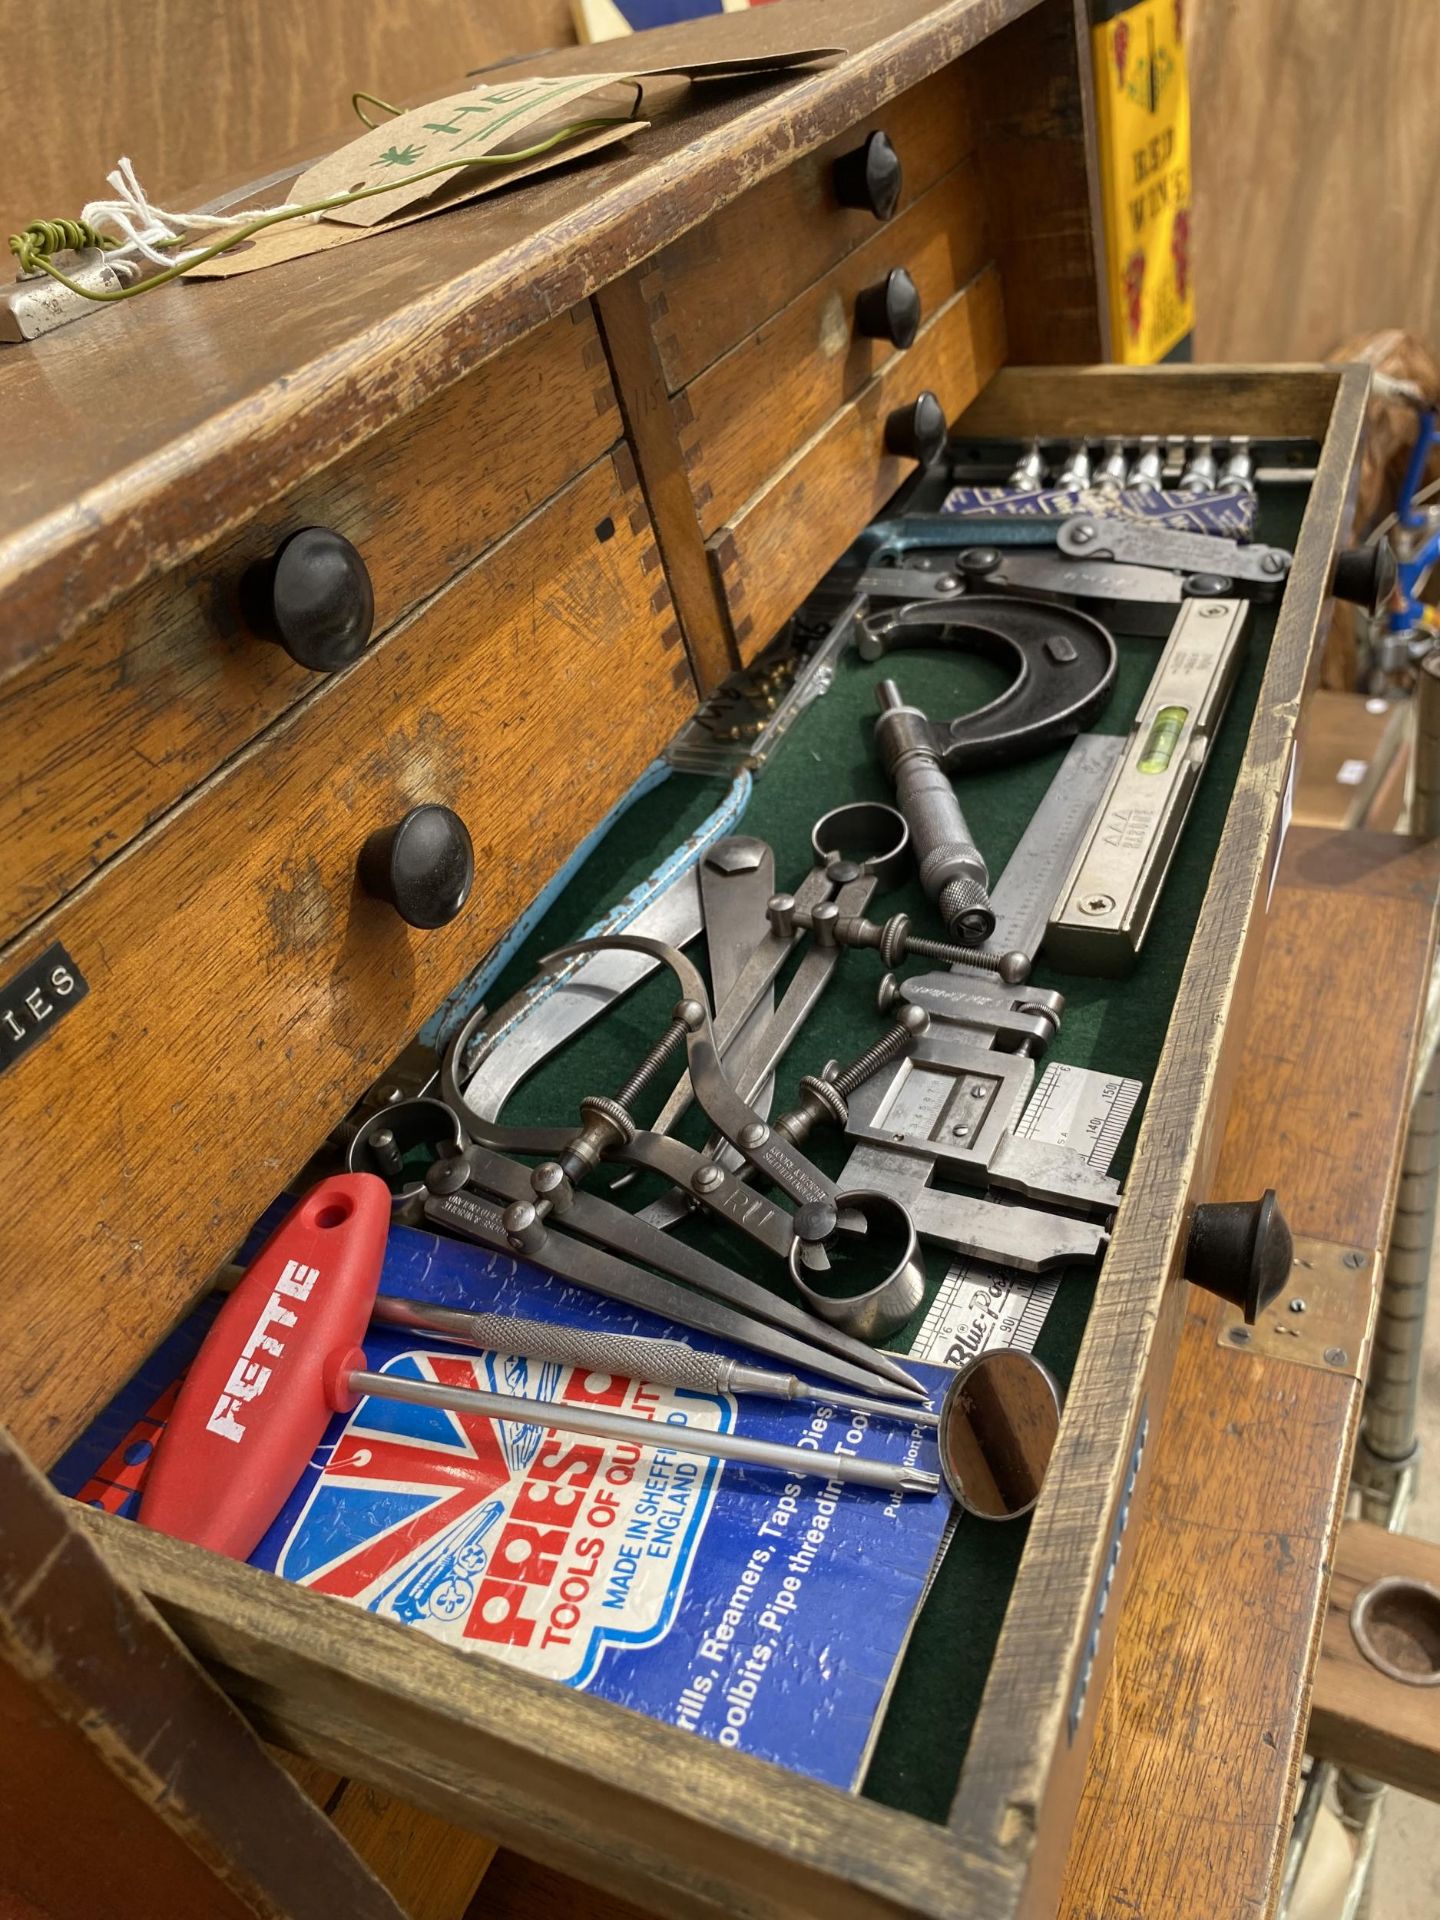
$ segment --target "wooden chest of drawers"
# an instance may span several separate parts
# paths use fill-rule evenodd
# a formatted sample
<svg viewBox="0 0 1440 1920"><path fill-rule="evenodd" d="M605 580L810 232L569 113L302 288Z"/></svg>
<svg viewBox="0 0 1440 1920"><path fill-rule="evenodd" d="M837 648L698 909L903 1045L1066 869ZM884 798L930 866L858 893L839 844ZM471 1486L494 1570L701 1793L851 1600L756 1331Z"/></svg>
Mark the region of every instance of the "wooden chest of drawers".
<svg viewBox="0 0 1440 1920"><path fill-rule="evenodd" d="M36 658L6 680L0 711L0 758L10 771L0 822L8 847L0 940L9 941L317 686L315 675L248 628L238 600L243 574L299 528L318 524L342 534L357 548L373 588L375 645L534 509L619 441L619 412L589 308L582 305L379 433L349 460L312 472L240 528L67 633L53 632Z"/></svg>
<svg viewBox="0 0 1440 1920"><path fill-rule="evenodd" d="M1278 434L1323 448L1242 766L1073 1387L1056 1468L1033 1528L948 1825L833 1792L512 1669L462 1657L333 1601L92 1514L81 1521L275 1739L677 1913L1042 1915L1052 1902L1123 1585L1138 1436L1161 1403L1178 1330L1184 1226L1211 1179L1241 1006L1260 938L1290 754L1347 501L1364 381L1330 372L1024 373L1023 363L1100 358L1103 338L1086 167L1086 86L1070 0L847 1L800 17L851 43L845 59L662 119L632 153L308 264L142 301L0 365L0 398L27 429L0 482L0 731L6 755L2 979L12 980L59 942L89 988L7 1070L6 1172L24 1200L0 1225L0 1417L35 1460L47 1464L197 1294L265 1203L671 736L703 687L755 654L914 467L917 399L989 432ZM374 586L374 639L341 672L310 674L255 631L239 582L290 533L318 523L352 542ZM475 885L458 918L420 932L357 881L361 845L422 803L452 807L474 841ZM888 132L906 179L891 219L837 201L833 166ZM855 299L905 269L920 307L910 345L856 332ZM144 358L146 406L104 426L118 369Z"/></svg>
<svg viewBox="0 0 1440 1920"><path fill-rule="evenodd" d="M1053 222L1076 219L1084 175L1080 98L1058 80L1075 58L1064 10L1044 7L915 85L831 141L746 193L596 296L625 414L646 477L662 552L702 687L760 651L845 545L894 492L916 456L934 452L944 420L957 418L1006 358L1010 305L1025 312L1034 288L1065 304L1045 351L1095 357L1101 340L1087 220L1082 245L1057 245ZM1022 319L1022 352L1035 332L1029 316Z"/></svg>

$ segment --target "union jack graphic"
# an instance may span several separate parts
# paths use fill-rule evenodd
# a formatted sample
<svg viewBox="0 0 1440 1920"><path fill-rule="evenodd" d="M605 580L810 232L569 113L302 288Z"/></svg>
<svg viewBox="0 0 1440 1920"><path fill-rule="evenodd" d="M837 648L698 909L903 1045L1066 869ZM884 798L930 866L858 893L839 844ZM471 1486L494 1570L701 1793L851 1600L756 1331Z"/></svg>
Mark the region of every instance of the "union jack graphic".
<svg viewBox="0 0 1440 1920"><path fill-rule="evenodd" d="M371 1398L363 1402L351 1416L276 1565L281 1575L413 1624L453 1619L468 1611L511 1499L544 1438L544 1427ZM385 1365L386 1374L531 1398L553 1398L563 1369L509 1356L408 1352Z"/></svg>

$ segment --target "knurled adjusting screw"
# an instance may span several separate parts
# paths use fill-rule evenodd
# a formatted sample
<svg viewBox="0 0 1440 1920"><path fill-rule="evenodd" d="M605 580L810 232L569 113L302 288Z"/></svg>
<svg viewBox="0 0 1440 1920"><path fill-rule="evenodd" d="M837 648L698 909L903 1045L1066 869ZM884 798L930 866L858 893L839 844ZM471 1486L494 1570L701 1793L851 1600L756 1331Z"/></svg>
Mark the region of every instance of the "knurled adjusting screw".
<svg viewBox="0 0 1440 1920"><path fill-rule="evenodd" d="M910 933L910 916L899 912L880 925L863 916L842 917L833 902L823 904L808 912L798 907L792 894L776 894L766 906L772 929L786 937L798 929L812 931L818 944L878 949L886 969L894 969L911 955L929 958L954 966L962 966L995 973L1007 984L1020 984L1029 978L1030 960L1023 952L998 953L931 939Z"/></svg>
<svg viewBox="0 0 1440 1920"><path fill-rule="evenodd" d="M930 1016L922 1007L908 1005L903 1008L889 1032L842 1070L827 1070L825 1077L806 1075L799 1082L801 1097L795 1108L778 1118L773 1125L797 1146L802 1145L816 1125L827 1121L843 1129L848 1120L848 1097L882 1068L903 1055L929 1030Z"/></svg>
<svg viewBox="0 0 1440 1920"><path fill-rule="evenodd" d="M684 1043L689 1033L701 1027L707 1014L699 1002L685 998L676 1004L668 1027L613 1096L587 1095L578 1103L583 1124L558 1162L547 1162L536 1168L530 1177L535 1200L514 1202L502 1213L502 1224L516 1252L536 1253L544 1246L546 1217L567 1210L576 1184L593 1171L606 1153L633 1140L638 1129L628 1109Z"/></svg>

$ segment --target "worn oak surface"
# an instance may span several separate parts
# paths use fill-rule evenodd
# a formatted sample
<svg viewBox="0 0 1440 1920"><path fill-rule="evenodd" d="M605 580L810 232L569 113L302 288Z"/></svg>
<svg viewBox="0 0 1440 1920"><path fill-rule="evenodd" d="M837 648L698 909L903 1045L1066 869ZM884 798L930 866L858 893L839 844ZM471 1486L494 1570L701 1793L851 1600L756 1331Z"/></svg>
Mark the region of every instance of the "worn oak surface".
<svg viewBox="0 0 1440 1920"><path fill-rule="evenodd" d="M986 269L928 322L910 350L892 357L879 374L837 412L712 539L709 546L729 611L741 659L748 660L761 650L844 549L878 513L915 464L885 451L884 422L890 410L912 403L925 388L936 392L950 420L962 411L1004 359L1004 323L998 274Z"/></svg>
<svg viewBox="0 0 1440 1920"><path fill-rule="evenodd" d="M912 205L974 148L976 133L969 59L942 69L878 111L861 118L835 141L803 157L664 249L647 265L645 284L667 383L676 392L857 249L896 228ZM842 207L833 193L834 160L858 148L874 131L885 131L901 159L904 181L897 214L882 224L867 210Z"/></svg>
<svg viewBox="0 0 1440 1920"><path fill-rule="evenodd" d="M992 381L961 422L961 433L1081 435L1203 434L1221 437L1234 433L1303 439L1323 434L1335 403L1337 369L1323 366L1163 366L1143 369L1102 366L1049 367L1009 365Z"/></svg>
<svg viewBox="0 0 1440 1920"><path fill-rule="evenodd" d="M726 612L722 603L695 512L691 483L680 444L639 271L621 277L597 292L593 303L612 369L628 440L632 447L668 583L699 688L707 692L739 665Z"/></svg>
<svg viewBox="0 0 1440 1920"><path fill-rule="evenodd" d="M216 177L244 180L265 172L301 143L351 137L357 125L348 96L359 87L396 101L445 93L469 70L520 51L574 41L568 0L382 0L311 0L293 10L265 0L50 0L36 8L11 2L0 10L0 123L43 136L11 143L0 193L0 243L26 220L79 213L84 202L109 194L104 179L122 153L130 156L155 205L193 207L189 189ZM76 86L82 58L86 71L106 75L103 87Z"/></svg>
<svg viewBox="0 0 1440 1920"><path fill-rule="evenodd" d="M1191 1289L1176 1369L1156 1444L1152 1483L1087 1774L1059 1911L1068 1920L1188 1920L1192 1914L1268 1913L1275 1894L1305 1730L1306 1705L1359 1410L1360 1386L1350 1377L1236 1351L1216 1343L1234 1310ZM1273 1184L1293 1230L1358 1252L1357 1286L1372 1282L1386 1242L1408 1106L1417 1026L1433 955L1440 862L1435 847L1376 833L1348 835L1292 827L1277 887L1212 1197L1240 1199Z"/></svg>
<svg viewBox="0 0 1440 1920"><path fill-rule="evenodd" d="M6 610L0 657L12 666L49 648L87 616L150 576L179 564L295 484L497 352L923 79L1025 10L1023 0L794 0L784 8L696 23L698 29L804 36L852 50L829 67L792 77L695 89L694 102L616 153L365 243L228 281L172 286L51 335L0 361L0 398L8 444L26 455L0 463L0 590ZM614 50L600 46L564 56L602 71ZM689 30L664 30L661 46L687 45Z"/></svg>
<svg viewBox="0 0 1440 1920"><path fill-rule="evenodd" d="M51 1920L185 1920L234 1920L245 1914L328 1920L339 1911L358 1920L401 1920L396 1905L270 1756L237 1710L193 1662L147 1602L118 1579L73 1520L74 1508L54 1494L0 1428L0 1900L3 1913L38 1911Z"/></svg>
<svg viewBox="0 0 1440 1920"><path fill-rule="evenodd" d="M1006 1871L955 1850L943 1829L810 1781L585 1694L566 1692L560 1713L554 1683L518 1668L447 1648L403 1626L96 1511L78 1508L75 1519L245 1705L265 1735L503 1843L538 1853L560 1871L588 1874L619 1894L670 1914L872 1920L912 1913L943 1920L966 1898L985 1916L1005 1912L1014 1895Z"/></svg>
<svg viewBox="0 0 1440 1920"><path fill-rule="evenodd" d="M212 1920L245 1920L256 1908L221 1883L178 1834L108 1766L74 1721L49 1711L34 1689L0 1656L0 1913L8 1920L93 1920L103 1897L106 1920L186 1920L200 1912ZM83 1848L71 1842L76 1833L84 1833Z"/></svg>
<svg viewBox="0 0 1440 1920"><path fill-rule="evenodd" d="M900 266L908 269L920 293L922 321L936 314L975 277L988 258L985 208L978 170L971 162L963 164L692 382L673 402L703 531L713 535L847 401L881 370L902 359L890 342L864 337L855 327L855 296Z"/></svg>
<svg viewBox="0 0 1440 1920"><path fill-rule="evenodd" d="M983 171L990 224L1004 285L1011 361L1035 365L1078 364L1104 359L1107 353L1102 215L1089 161L1095 146L1088 13L1045 5L1026 14L978 48L970 63L976 97L984 118L977 153Z"/></svg>
<svg viewBox="0 0 1440 1920"><path fill-rule="evenodd" d="M1440 1800L1440 1697L1435 1686L1403 1683L1379 1671L1361 1654L1351 1631L1350 1613L1357 1596L1376 1581L1393 1575L1423 1583L1440 1594L1440 1545L1352 1519L1341 1527L1312 1696L1308 1748L1316 1755L1431 1800ZM1419 1642L1409 1648L1375 1634L1387 1656L1407 1670L1434 1671L1440 1664L1440 1602L1432 1598Z"/></svg>
<svg viewBox="0 0 1440 1920"><path fill-rule="evenodd" d="M20 1442L47 1462L106 1400L351 1103L628 786L689 710L694 696L633 473L608 456L421 609L377 653L328 683L0 957L6 978L58 938L88 978L90 991L6 1077L8 1172L33 1195L0 1226L0 1407ZM470 904L447 929L419 934L357 888L354 863L365 836L427 800L453 805L471 828L478 872ZM84 1182L51 1177L60 1146Z"/></svg>
<svg viewBox="0 0 1440 1920"><path fill-rule="evenodd" d="M7 683L0 694L0 761L9 775L0 787L0 943L6 942L299 699L322 689L322 678L294 664L281 647L246 631L235 596L241 573L299 527L320 524L342 533L358 548L373 580L377 639L617 440L620 421L593 318L582 304L378 435L348 460L312 474L233 537L164 579L152 582ZM474 667L486 670L481 646Z"/></svg>
<svg viewBox="0 0 1440 1920"><path fill-rule="evenodd" d="M1051 2L1010 21L956 62L721 209L597 298L621 402L698 675L707 687L739 654L750 658L811 584L901 481L904 463L882 461L847 409L878 371L898 372L892 348L856 336L852 323L854 295L901 263L916 277L928 318L994 256L1012 358L1096 357L1103 341L1087 163L1088 55L1077 40L1074 10ZM899 213L887 224L836 205L833 161L881 126L894 140L906 173ZM755 507L761 547L778 525L782 505L801 533L765 577L766 600L752 608L747 570L728 529ZM820 467L795 465L806 438L828 434ZM718 571L707 570L697 538L710 536ZM842 482L832 462L854 463ZM1007 327L1013 299L1018 332Z"/></svg>

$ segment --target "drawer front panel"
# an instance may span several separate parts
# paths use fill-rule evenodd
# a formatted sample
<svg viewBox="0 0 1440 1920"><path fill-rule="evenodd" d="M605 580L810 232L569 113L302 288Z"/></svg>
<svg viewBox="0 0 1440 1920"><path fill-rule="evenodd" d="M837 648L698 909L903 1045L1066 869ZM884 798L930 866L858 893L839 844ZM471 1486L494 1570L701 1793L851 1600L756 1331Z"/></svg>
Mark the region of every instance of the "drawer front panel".
<svg viewBox="0 0 1440 1920"><path fill-rule="evenodd" d="M703 533L710 535L731 518L826 420L896 356L897 349L886 341L865 336L856 327L855 298L899 267L909 272L920 295L922 320L937 313L986 263L984 194L976 167L967 161L851 254L832 271L696 379L673 403Z"/></svg>
<svg viewBox="0 0 1440 1920"><path fill-rule="evenodd" d="M225 545L143 590L0 691L0 761L11 774L0 794L0 942L13 937L298 700L321 686L321 677L295 664L281 647L246 630L235 597L241 574L299 527L319 524L340 532L358 549L374 583L375 633L381 635L612 445L620 434L618 412L590 309L585 306L542 329L275 504ZM366 654L351 671L370 672L374 655Z"/></svg>
<svg viewBox="0 0 1440 1920"><path fill-rule="evenodd" d="M603 459L403 625L371 661L314 697L1 957L6 982L60 941L89 990L5 1075L10 1180L30 1196L0 1227L0 1416L27 1450L48 1461L122 1380L321 1138L638 774L689 710L694 696L638 487L625 456ZM454 807L473 835L477 873L469 904L448 927L421 934L357 886L355 857L366 837L426 801Z"/></svg>
<svg viewBox="0 0 1440 1920"><path fill-rule="evenodd" d="M884 451L886 414L932 388L952 421L1004 361L1004 324L998 275L988 268L946 305L923 330L911 350L897 356L806 445L709 543L742 661L757 654L844 549L881 510L912 468L911 463Z"/></svg>
<svg viewBox="0 0 1440 1920"><path fill-rule="evenodd" d="M878 231L873 213L839 205L831 182L835 160L858 149L872 131L885 130L901 159L904 183L896 217L953 168L975 145L970 77L956 62L891 102L838 139L745 194L658 254L644 282L668 387L674 393Z"/></svg>

